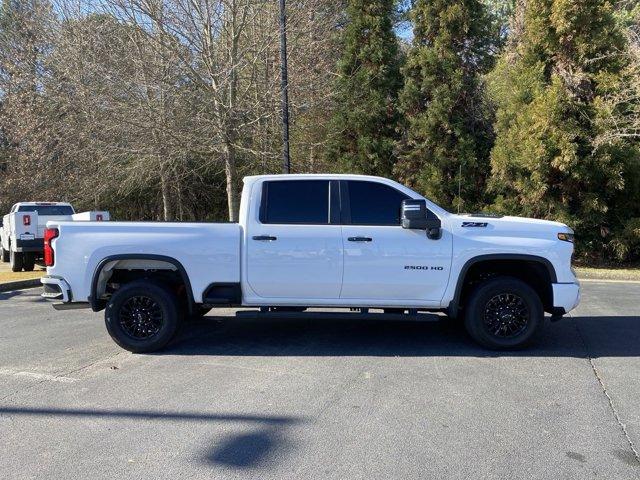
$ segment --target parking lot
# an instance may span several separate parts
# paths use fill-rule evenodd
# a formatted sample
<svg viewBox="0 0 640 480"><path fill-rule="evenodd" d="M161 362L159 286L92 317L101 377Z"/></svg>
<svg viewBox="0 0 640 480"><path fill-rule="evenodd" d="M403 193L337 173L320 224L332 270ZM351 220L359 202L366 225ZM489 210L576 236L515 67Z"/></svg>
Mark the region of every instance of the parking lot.
<svg viewBox="0 0 640 480"><path fill-rule="evenodd" d="M637 302L640 297L640 283L583 283L583 302L570 318L548 326L539 346L517 354L480 350L454 322L419 323L352 320L255 320L231 318L232 310L185 325L177 341L160 354L134 355L119 349L107 335L101 315L84 310L57 312L38 298L39 289L0 293L0 471L5 479L46 478L214 478L359 479L457 478L640 479L640 319Z"/></svg>

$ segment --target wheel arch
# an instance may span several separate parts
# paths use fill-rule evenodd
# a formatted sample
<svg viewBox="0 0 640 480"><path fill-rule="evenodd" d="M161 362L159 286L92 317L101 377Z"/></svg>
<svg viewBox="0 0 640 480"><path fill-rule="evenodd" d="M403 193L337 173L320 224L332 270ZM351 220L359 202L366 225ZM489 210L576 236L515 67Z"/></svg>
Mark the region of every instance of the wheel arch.
<svg viewBox="0 0 640 480"><path fill-rule="evenodd" d="M105 302L99 298L98 292L100 285L102 272L110 263L122 261L138 260L163 263L173 266L178 273L184 283L187 299L189 313L193 313L193 308L195 303L192 289L188 275L183 265L176 259L172 257L161 255L132 253L134 254L122 254L112 255L105 257L99 262L94 270L92 277L90 294L88 299L92 310L96 312L102 310L105 306ZM105 284L107 279L104 279Z"/></svg>
<svg viewBox="0 0 640 480"><path fill-rule="evenodd" d="M545 272L547 276L544 282L548 284L543 286L543 291L540 291L540 286L536 289L542 299L545 308L553 306L553 296L551 283L557 283L557 275L552 263L546 258L540 256L527 254L487 254L477 256L467 260L461 269L457 281L453 298L449 304L446 312L453 318L457 317L463 301L465 297L465 287L468 281L467 277L476 268L486 266L488 270L492 270L491 266L500 264L505 265L535 265L541 272ZM521 278L525 282L530 284L527 279Z"/></svg>

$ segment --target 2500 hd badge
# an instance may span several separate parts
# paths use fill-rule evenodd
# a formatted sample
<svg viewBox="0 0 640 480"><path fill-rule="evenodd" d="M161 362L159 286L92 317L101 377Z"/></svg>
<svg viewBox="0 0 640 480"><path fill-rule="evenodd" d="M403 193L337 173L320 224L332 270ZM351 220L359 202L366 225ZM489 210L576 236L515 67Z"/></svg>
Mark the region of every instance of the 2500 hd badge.
<svg viewBox="0 0 640 480"><path fill-rule="evenodd" d="M444 270L444 267L440 266L433 266L413 265L405 265L404 268L406 270L433 270L440 271Z"/></svg>

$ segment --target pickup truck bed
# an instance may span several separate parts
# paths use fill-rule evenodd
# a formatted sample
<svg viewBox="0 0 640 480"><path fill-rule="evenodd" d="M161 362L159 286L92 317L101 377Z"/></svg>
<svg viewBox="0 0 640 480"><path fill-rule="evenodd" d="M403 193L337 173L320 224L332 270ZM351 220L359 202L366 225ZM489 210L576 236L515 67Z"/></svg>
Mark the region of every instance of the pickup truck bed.
<svg viewBox="0 0 640 480"><path fill-rule="evenodd" d="M174 270L187 272L193 301L197 303L203 303L203 295L213 280L220 283L240 283L240 259L241 227L237 224L122 222L95 223L55 222L61 238L74 238L76 247L72 249L56 249L56 263L67 266L64 277L68 284L74 285L73 296L77 301L86 301L92 294L93 275L99 267L104 278L115 270L156 270L170 267ZM97 297L102 297L105 292L99 291Z"/></svg>

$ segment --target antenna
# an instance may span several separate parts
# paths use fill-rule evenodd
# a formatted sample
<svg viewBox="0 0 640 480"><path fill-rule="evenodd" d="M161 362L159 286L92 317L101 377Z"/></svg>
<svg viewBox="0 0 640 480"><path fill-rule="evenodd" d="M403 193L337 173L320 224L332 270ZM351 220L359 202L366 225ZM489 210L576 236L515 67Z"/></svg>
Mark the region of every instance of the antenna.
<svg viewBox="0 0 640 480"><path fill-rule="evenodd" d="M460 206L462 201L461 198L461 188L462 168L462 162L459 167L458 187L458 196L457 213L460 214Z"/></svg>

